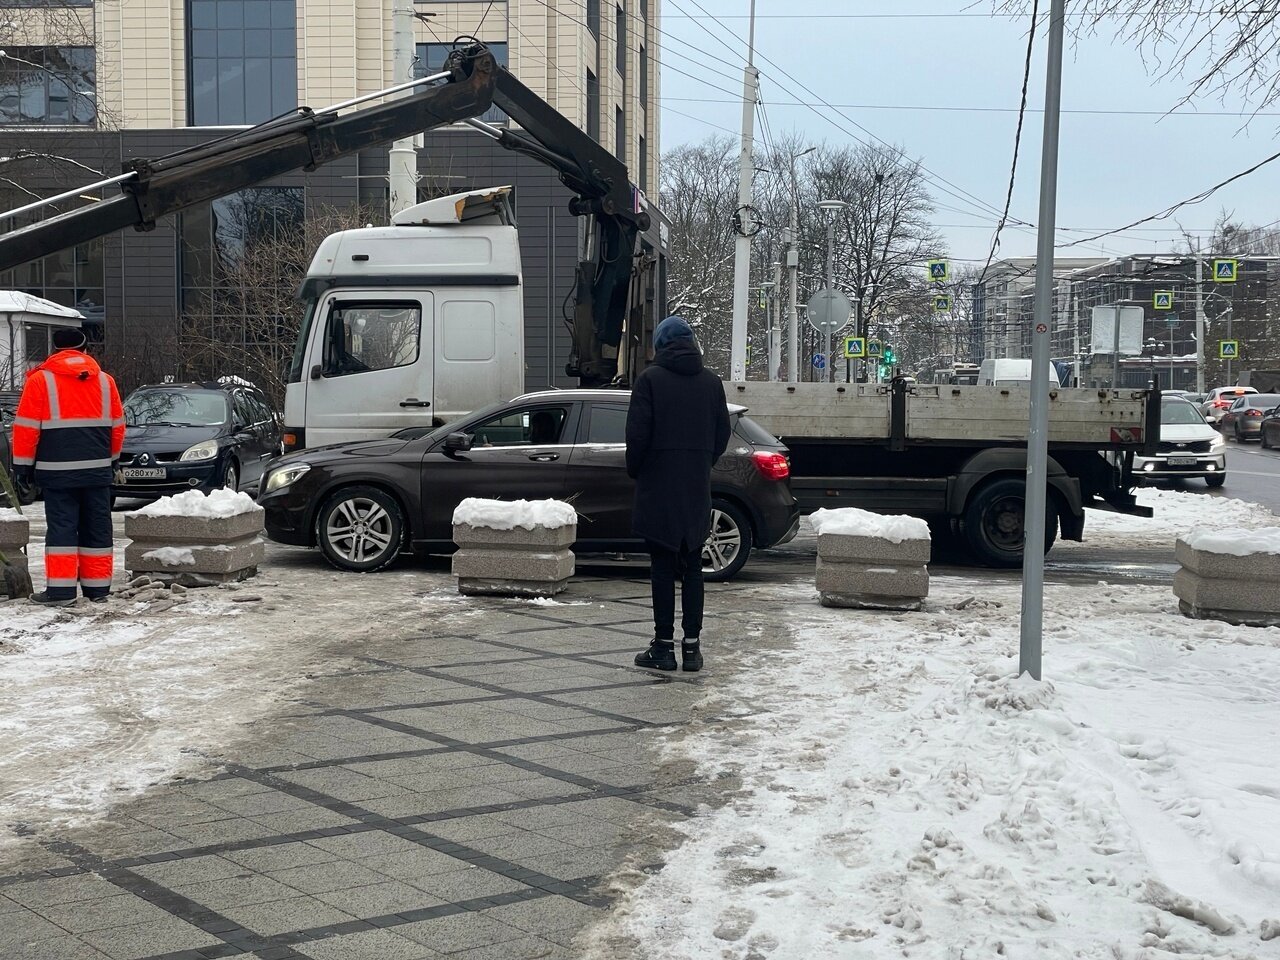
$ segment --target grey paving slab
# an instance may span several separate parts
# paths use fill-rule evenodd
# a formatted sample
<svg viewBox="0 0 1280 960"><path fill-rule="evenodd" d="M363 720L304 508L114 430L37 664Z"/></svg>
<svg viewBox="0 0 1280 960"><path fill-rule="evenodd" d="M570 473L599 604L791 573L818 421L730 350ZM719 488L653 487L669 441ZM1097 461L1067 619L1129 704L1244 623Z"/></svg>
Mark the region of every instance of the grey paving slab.
<svg viewBox="0 0 1280 960"><path fill-rule="evenodd" d="M603 908L593 907L560 897L553 898L495 907L486 912L487 917L532 934L542 934L568 928L579 929L603 917Z"/></svg>
<svg viewBox="0 0 1280 960"><path fill-rule="evenodd" d="M233 907L251 904L259 904L282 900L297 896L298 890L269 877L253 874L245 874L228 878L204 882L177 885L173 888L189 898L218 912L222 912Z"/></svg>
<svg viewBox="0 0 1280 960"><path fill-rule="evenodd" d="M248 874L244 866L228 858L216 855L206 855L192 858L152 864L142 864L131 868L132 872L175 890L185 886ZM119 891L114 885L107 884L115 892Z"/></svg>
<svg viewBox="0 0 1280 960"><path fill-rule="evenodd" d="M42 940L28 946L5 946L3 955L6 960L108 960L108 955L101 952L76 937L68 935Z"/></svg>
<svg viewBox="0 0 1280 960"><path fill-rule="evenodd" d="M421 943L442 954L453 954L495 944L508 944L524 939L526 935L521 929L503 923L483 913L464 913L410 924L396 929L397 934Z"/></svg>
<svg viewBox="0 0 1280 960"><path fill-rule="evenodd" d="M162 920L86 933L80 937L85 942L115 960L134 960L159 954L184 950L194 950L215 945L221 942L218 938L180 920L171 917Z"/></svg>
<svg viewBox="0 0 1280 960"><path fill-rule="evenodd" d="M521 881L503 876L482 868L471 866L458 871L418 877L403 876L404 881L448 903L459 903L504 894L509 894L525 889L526 885ZM575 878L585 874L574 874Z"/></svg>
<svg viewBox="0 0 1280 960"><path fill-rule="evenodd" d="M398 881L381 878L381 882L363 886L315 894L318 899L361 917L369 917L396 914L411 910L440 905L445 901L411 885Z"/></svg>
<svg viewBox="0 0 1280 960"><path fill-rule="evenodd" d="M340 908L310 896L300 896L266 903L241 905L224 909L221 913L228 918L255 932L265 935L283 934L289 931L314 928L352 920L356 916Z"/></svg>
<svg viewBox="0 0 1280 960"><path fill-rule="evenodd" d="M386 881L386 876L366 866L345 860L332 860L327 862L297 866L278 870L271 870L267 876L296 890L309 894L319 894Z"/></svg>
<svg viewBox="0 0 1280 960"><path fill-rule="evenodd" d="M107 880L91 875L83 875L46 879L4 887L4 896L15 903L34 908L58 904L69 903L112 897L120 893L119 889Z"/></svg>
<svg viewBox="0 0 1280 960"><path fill-rule="evenodd" d="M339 860L338 855L303 841L293 842L246 850L230 851L221 855L223 858L256 872L280 871L296 867L309 866Z"/></svg>
<svg viewBox="0 0 1280 960"><path fill-rule="evenodd" d="M354 933L300 945L296 948L299 953L317 960L432 960L440 954L424 945L390 930L381 929Z"/></svg>
<svg viewBox="0 0 1280 960"><path fill-rule="evenodd" d="M415 884L419 880L436 875L459 872L466 872L470 870L466 862L424 847L415 850L396 854L380 854L360 859L357 863L377 874Z"/></svg>
<svg viewBox="0 0 1280 960"><path fill-rule="evenodd" d="M17 911L6 913L0 923L0 956L10 948L25 947L43 940L66 935L66 931L52 922L25 908Z"/></svg>
<svg viewBox="0 0 1280 960"><path fill-rule="evenodd" d="M50 905L33 908L37 913L70 933L79 934L108 928L139 924L163 920L169 916L165 911L131 894L121 892L116 887L116 895L96 900Z"/></svg>

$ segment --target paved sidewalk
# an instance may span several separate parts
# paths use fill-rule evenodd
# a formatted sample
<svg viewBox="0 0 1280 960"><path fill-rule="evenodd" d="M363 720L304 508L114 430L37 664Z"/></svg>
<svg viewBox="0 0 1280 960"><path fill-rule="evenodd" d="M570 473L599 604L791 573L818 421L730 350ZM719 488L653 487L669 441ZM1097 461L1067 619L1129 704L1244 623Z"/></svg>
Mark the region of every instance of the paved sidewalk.
<svg viewBox="0 0 1280 960"><path fill-rule="evenodd" d="M624 865L653 870L670 840L663 823L686 818L718 788L692 779L690 770L660 768L649 752L654 727L681 722L717 677L718 637L747 638L763 619L748 593L769 577L760 569L736 584L708 587L709 671L655 677L630 665L649 637L647 582L630 572L578 578L558 606L493 600L461 603L419 631L356 644L349 657L302 689L307 702L247 730L245 738L210 761L207 778L166 785L115 809L111 821L53 837L34 835L12 855L0 854L0 956L7 960L258 957L402 960L446 956L508 959L574 957L573 937L610 907L605 878ZM448 576L438 569L423 569L421 590L439 589Z"/></svg>

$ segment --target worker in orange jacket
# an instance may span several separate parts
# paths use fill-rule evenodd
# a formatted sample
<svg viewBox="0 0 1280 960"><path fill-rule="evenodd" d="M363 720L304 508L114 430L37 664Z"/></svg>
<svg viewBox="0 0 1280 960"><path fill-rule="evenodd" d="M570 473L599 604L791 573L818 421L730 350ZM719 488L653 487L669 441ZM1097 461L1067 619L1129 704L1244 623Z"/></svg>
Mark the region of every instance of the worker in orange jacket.
<svg viewBox="0 0 1280 960"><path fill-rule="evenodd" d="M58 351L28 374L13 424L12 455L15 472L22 480L38 482L44 493L47 525L45 561L46 589L30 598L36 603L63 607L75 603L78 586L89 600L103 603L108 597L113 571L111 508L111 484L122 447L125 429L123 410L116 384L83 349L87 340L79 328L60 328L52 334Z"/></svg>

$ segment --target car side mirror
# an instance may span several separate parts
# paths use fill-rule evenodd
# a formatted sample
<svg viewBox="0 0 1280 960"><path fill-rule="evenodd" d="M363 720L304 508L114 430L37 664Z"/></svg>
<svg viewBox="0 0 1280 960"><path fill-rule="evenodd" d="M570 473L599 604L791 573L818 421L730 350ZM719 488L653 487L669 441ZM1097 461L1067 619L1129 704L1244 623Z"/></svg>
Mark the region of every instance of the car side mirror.
<svg viewBox="0 0 1280 960"><path fill-rule="evenodd" d="M444 442L444 450L452 452L460 452L471 451L473 444L473 436L462 432L455 432L447 435Z"/></svg>

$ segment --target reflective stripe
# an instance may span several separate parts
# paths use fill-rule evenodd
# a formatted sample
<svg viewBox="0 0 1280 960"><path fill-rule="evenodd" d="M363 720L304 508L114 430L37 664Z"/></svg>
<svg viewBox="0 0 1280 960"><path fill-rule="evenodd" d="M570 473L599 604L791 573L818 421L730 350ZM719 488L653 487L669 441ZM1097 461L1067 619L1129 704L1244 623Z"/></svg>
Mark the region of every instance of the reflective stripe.
<svg viewBox="0 0 1280 960"><path fill-rule="evenodd" d="M19 416L14 418L13 423L16 426L39 429L43 426L41 421Z"/></svg>
<svg viewBox="0 0 1280 960"><path fill-rule="evenodd" d="M83 577L78 581L82 586L89 587L110 587L112 580L110 577L104 579L100 578L87 578Z"/></svg>
<svg viewBox="0 0 1280 960"><path fill-rule="evenodd" d="M101 393L100 415L106 425L110 425L111 410L110 409L110 399L109 380L106 373L99 371L99 378Z"/></svg>
<svg viewBox="0 0 1280 960"><path fill-rule="evenodd" d="M74 588L78 585L79 580L75 578L60 578L46 577L46 585L49 587L67 587Z"/></svg>
<svg viewBox="0 0 1280 960"><path fill-rule="evenodd" d="M35 456L22 456L14 455L12 458L13 465L20 466L33 465L35 462Z"/></svg>
<svg viewBox="0 0 1280 960"><path fill-rule="evenodd" d="M43 430L86 427L91 428L111 428L114 424L111 418L71 418L54 421L48 421L43 424Z"/></svg>
<svg viewBox="0 0 1280 960"><path fill-rule="evenodd" d="M61 419L60 408L55 378L53 372L46 370L41 371L46 384L46 390L48 395L49 415L50 420L57 420Z"/></svg>
<svg viewBox="0 0 1280 960"><path fill-rule="evenodd" d="M114 461L109 457L100 459L72 461L36 461L36 469L47 471L67 471L105 467L110 467Z"/></svg>
<svg viewBox="0 0 1280 960"><path fill-rule="evenodd" d="M107 547L103 548L87 547L82 546L77 549L80 557L109 557L113 556L113 547Z"/></svg>
<svg viewBox="0 0 1280 960"><path fill-rule="evenodd" d="M81 551L79 547L75 546L54 546L50 545L45 548L46 556L66 556L77 557Z"/></svg>
<svg viewBox="0 0 1280 960"><path fill-rule="evenodd" d="M112 428L117 427L125 426L126 422L124 417L120 417L112 420L111 424Z"/></svg>

